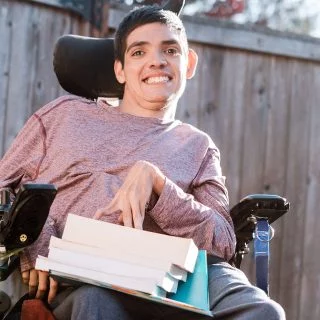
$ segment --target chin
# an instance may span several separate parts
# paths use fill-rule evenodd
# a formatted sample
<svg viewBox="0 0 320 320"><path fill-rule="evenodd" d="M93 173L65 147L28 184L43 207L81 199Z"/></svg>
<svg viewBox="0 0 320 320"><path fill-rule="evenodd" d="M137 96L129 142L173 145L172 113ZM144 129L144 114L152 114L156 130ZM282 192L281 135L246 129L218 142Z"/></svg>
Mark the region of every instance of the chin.
<svg viewBox="0 0 320 320"><path fill-rule="evenodd" d="M149 101L150 105L150 109L157 110L159 110L167 108L171 105L173 101L169 99L164 99L162 100L157 100Z"/></svg>
<svg viewBox="0 0 320 320"><path fill-rule="evenodd" d="M162 103L166 104L167 103L175 100L177 96L176 94L170 94L172 95L165 94L167 95L149 95L151 96L145 95L145 100L151 103Z"/></svg>

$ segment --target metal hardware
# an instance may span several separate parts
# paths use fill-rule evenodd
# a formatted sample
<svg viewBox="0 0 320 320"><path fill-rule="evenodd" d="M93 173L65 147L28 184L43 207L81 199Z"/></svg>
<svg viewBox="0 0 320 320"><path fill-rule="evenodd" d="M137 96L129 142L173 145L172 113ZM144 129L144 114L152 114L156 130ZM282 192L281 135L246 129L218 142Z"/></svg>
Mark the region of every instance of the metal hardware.
<svg viewBox="0 0 320 320"><path fill-rule="evenodd" d="M267 231L260 231L258 232L257 228L256 228L254 236L255 236L255 238L263 242L270 242L273 238L275 233L274 229L270 224L269 226L269 230Z"/></svg>
<svg viewBox="0 0 320 320"><path fill-rule="evenodd" d="M21 234L19 240L20 238L20 242L24 243L28 238L26 234Z"/></svg>
<svg viewBox="0 0 320 320"><path fill-rule="evenodd" d="M269 260L270 252L269 243L273 236L273 230L270 226L268 219L261 218L257 218L257 223L255 232L254 245L254 250L256 270L256 285L263 290L269 295Z"/></svg>

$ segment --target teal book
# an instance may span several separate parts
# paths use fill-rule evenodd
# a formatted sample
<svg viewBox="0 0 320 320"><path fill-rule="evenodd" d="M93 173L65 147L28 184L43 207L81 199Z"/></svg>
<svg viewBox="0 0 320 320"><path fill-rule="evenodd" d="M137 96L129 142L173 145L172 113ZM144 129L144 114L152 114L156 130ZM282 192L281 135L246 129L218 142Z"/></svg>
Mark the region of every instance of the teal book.
<svg viewBox="0 0 320 320"><path fill-rule="evenodd" d="M179 281L177 292L172 294L171 293L167 295L168 298L173 300L182 302L193 306L199 309L205 310L209 311L208 281L208 277L207 260L206 251L202 250L199 250L198 256L194 272L188 274L187 281L185 282Z"/></svg>
<svg viewBox="0 0 320 320"><path fill-rule="evenodd" d="M118 286L111 285L107 283L90 279L84 276L80 277L67 273L51 270L49 274L59 282L69 283L72 285L81 285L81 283L86 283L117 291L156 303L162 304L190 312L196 313L210 317L213 317L213 313L209 310L208 291L208 277L207 266L206 251L199 250L196 265L193 273L188 273L186 282L180 281L178 287L176 294L169 294L159 288L158 292L152 295Z"/></svg>

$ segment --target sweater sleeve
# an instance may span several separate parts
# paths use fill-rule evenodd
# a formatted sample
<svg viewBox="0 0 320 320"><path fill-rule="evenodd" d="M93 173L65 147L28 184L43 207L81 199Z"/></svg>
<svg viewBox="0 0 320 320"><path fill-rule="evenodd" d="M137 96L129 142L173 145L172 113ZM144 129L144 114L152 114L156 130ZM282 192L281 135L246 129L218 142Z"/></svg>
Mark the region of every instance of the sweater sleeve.
<svg viewBox="0 0 320 320"><path fill-rule="evenodd" d="M209 149L194 180L188 193L185 192L170 179L166 178L165 186L157 202L150 212L148 213L164 232L171 235L184 237L193 239L198 247L206 250L210 254L221 257L228 260L232 257L235 247L235 237L232 220L229 214L228 199L228 194L225 185L225 177L223 177L221 172L219 151L216 149Z"/></svg>
<svg viewBox="0 0 320 320"><path fill-rule="evenodd" d="M42 162L46 154L46 132L40 118L35 114L30 118L14 140L11 146L0 162L0 188L9 188L14 195L22 183L33 182L37 179L39 170ZM55 233L51 225L49 218L44 227L40 236L36 242L24 250L21 256L21 268L23 272L34 267L35 261L37 254L46 254L47 248L48 247L42 244L49 242L50 235Z"/></svg>
<svg viewBox="0 0 320 320"><path fill-rule="evenodd" d="M21 130L0 162L0 188L7 187L11 188L13 190L19 188L20 184L26 181L32 181L36 179L41 163L45 155L46 150L45 143L45 130L39 118L35 115L33 115Z"/></svg>

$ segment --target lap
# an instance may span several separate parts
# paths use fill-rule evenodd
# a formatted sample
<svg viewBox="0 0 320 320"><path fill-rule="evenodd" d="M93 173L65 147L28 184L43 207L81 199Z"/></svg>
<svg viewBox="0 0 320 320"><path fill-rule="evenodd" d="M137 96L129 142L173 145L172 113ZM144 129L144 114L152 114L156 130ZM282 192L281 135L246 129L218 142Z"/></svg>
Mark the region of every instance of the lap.
<svg viewBox="0 0 320 320"><path fill-rule="evenodd" d="M268 297L264 291L252 285L242 271L233 267L225 262L212 265L208 268L209 278L209 295L210 309L214 312L216 319L235 319L239 320L260 319L285 319L285 315L284 311L280 305Z"/></svg>
<svg viewBox="0 0 320 320"><path fill-rule="evenodd" d="M179 319L201 319L200 317L196 318L192 317L189 312L180 312L178 309L155 303L136 297L119 292L88 285L84 285L78 288L66 290L60 292L52 305L54 317L59 320L96 320L100 319L117 320L134 320Z"/></svg>
<svg viewBox="0 0 320 320"><path fill-rule="evenodd" d="M240 270L231 266L230 264L223 262L221 263L212 265L208 267L210 308L213 310L222 305L226 305L230 303L234 303L233 299L238 299L247 301L250 300L264 300L268 299L268 298L264 291L252 285L249 281L244 273ZM250 296L248 298L246 292L250 292ZM241 295L236 293L241 291Z"/></svg>
<svg viewBox="0 0 320 320"><path fill-rule="evenodd" d="M146 319L202 319L203 317L188 312L180 311L177 309L153 303L121 293L87 285L68 292L66 291L59 294L55 302L54 310L54 314L58 320L63 319L111 319L132 320L137 319L141 320ZM210 308L215 315L215 319L256 319L258 314L260 319L285 319L283 309L268 297L263 291L251 285L243 272L233 267L226 263L222 262L208 266L209 284L209 296Z"/></svg>

